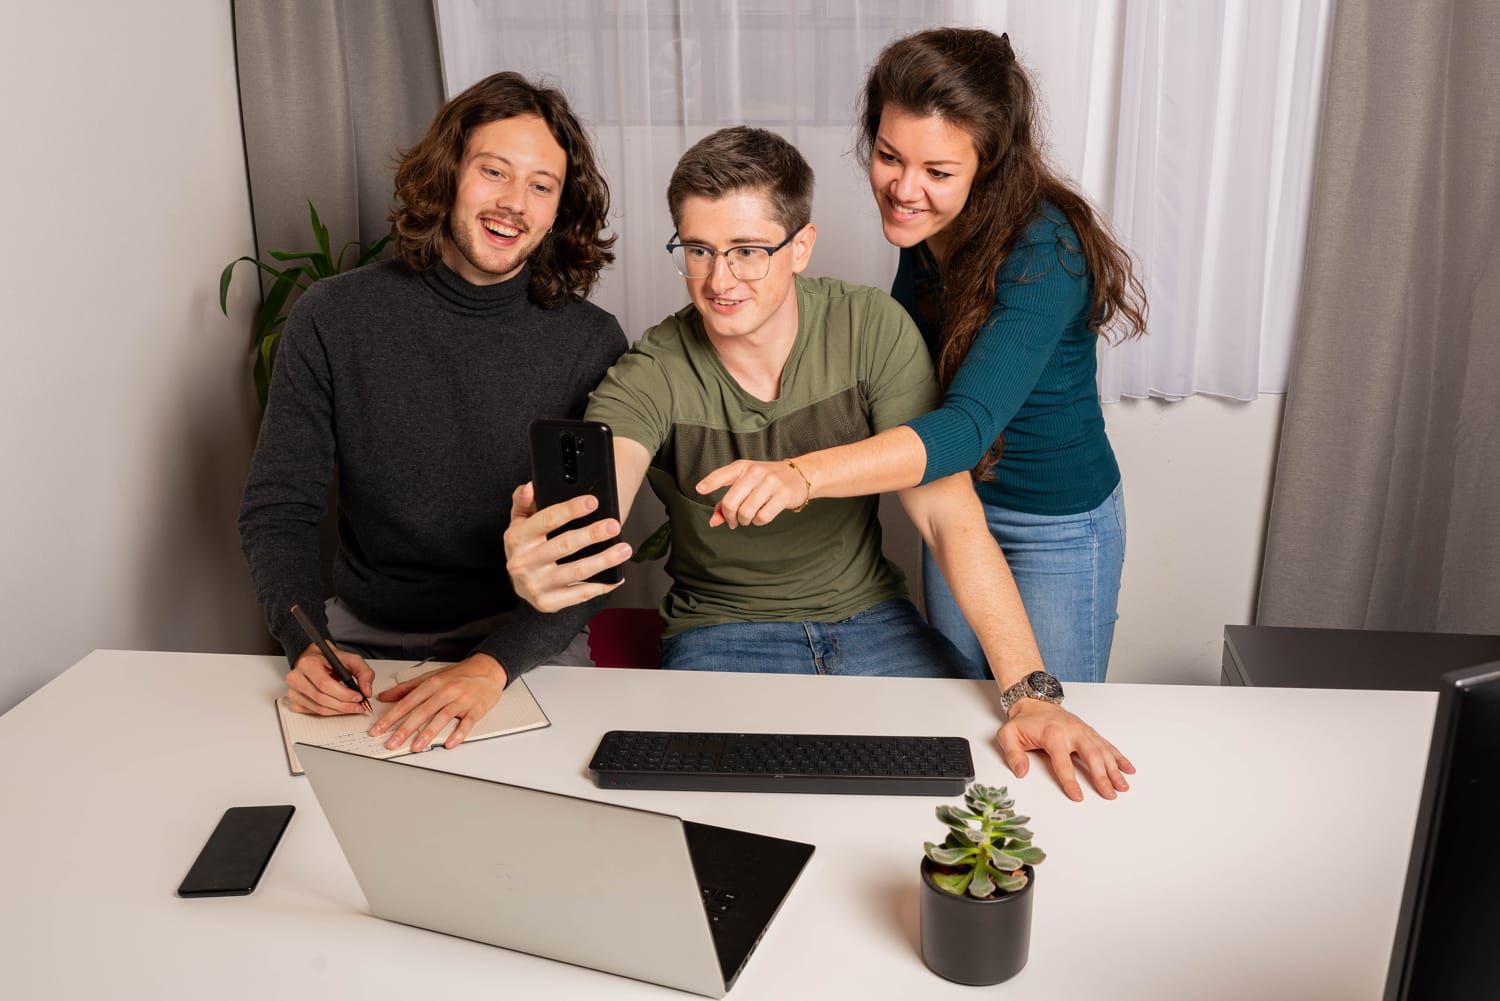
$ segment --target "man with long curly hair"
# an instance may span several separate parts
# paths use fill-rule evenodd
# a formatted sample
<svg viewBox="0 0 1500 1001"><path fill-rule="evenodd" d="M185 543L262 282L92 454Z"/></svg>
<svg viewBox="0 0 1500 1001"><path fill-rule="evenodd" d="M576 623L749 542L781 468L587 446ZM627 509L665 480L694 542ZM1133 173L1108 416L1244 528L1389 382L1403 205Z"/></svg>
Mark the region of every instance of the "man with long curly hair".
<svg viewBox="0 0 1500 1001"><path fill-rule="evenodd" d="M473 86L441 108L422 140L399 158L393 215L395 258L319 282L298 301L286 325L240 516L241 537L258 598L292 666L286 680L291 708L318 716L357 712L361 697L340 684L288 611L296 603L341 647L337 652L368 695L374 675L361 656L457 661L381 694L393 706L370 731L391 746L423 750L454 724L444 743L455 747L498 701L508 680L566 648L598 602L547 615L516 599L504 569L505 498L529 477L526 428L534 418L581 416L589 393L627 345L616 318L584 300L613 256L605 229L610 197L589 139L560 91L533 85L515 73L498 73ZM334 565L335 597L323 602L318 529L337 470L339 547Z"/></svg>

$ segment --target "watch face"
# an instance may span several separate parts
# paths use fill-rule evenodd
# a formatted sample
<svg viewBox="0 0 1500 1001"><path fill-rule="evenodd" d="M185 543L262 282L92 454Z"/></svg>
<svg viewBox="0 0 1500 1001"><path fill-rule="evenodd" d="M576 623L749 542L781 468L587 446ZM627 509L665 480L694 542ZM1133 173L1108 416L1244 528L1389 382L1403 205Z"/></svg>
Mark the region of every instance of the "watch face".
<svg viewBox="0 0 1500 1001"><path fill-rule="evenodd" d="M1027 676L1027 684L1037 695L1049 699L1060 699L1063 694L1061 683L1053 676L1043 671L1036 671Z"/></svg>

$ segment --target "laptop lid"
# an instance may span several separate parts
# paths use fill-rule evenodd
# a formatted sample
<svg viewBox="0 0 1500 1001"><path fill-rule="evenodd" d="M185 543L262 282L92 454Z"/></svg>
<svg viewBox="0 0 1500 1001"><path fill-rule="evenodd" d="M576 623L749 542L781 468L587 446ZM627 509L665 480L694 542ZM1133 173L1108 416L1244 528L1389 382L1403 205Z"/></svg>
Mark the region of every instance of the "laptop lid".
<svg viewBox="0 0 1500 1001"><path fill-rule="evenodd" d="M301 744L296 748L315 793L373 913L385 919L713 997L727 993L681 821L677 817ZM400 821L392 821L391 805L401 803Z"/></svg>

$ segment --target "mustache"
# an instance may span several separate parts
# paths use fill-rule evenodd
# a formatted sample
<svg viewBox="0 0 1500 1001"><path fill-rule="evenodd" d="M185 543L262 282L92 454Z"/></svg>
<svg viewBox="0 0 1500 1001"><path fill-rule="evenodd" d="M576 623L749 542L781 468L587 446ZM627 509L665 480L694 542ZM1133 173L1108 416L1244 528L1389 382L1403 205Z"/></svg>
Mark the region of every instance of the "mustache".
<svg viewBox="0 0 1500 1001"><path fill-rule="evenodd" d="M502 213L486 212L478 218L482 225L486 221L498 222L509 227L517 229L524 233L529 231L529 227L523 217Z"/></svg>

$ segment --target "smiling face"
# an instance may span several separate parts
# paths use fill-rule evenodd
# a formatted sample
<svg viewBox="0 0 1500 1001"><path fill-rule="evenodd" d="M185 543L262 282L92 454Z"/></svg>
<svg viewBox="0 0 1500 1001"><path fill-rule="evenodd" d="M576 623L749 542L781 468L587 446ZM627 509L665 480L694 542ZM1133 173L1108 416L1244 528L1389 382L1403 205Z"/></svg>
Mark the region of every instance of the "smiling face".
<svg viewBox="0 0 1500 1001"><path fill-rule="evenodd" d="M880 208L883 232L887 240L898 247L912 247L925 240L941 258L947 248L942 232L956 218L965 205L978 168L978 155L969 133L937 116L915 116L902 108L888 105L883 109L870 160L869 175L872 192Z"/></svg>
<svg viewBox="0 0 1500 1001"><path fill-rule="evenodd" d="M444 241L442 260L461 277L475 285L491 285L513 277L539 245L556 218L567 167L567 156L544 121L538 116L524 115L489 122L471 131L459 170L457 190L448 218L448 240Z"/></svg>
<svg viewBox="0 0 1500 1001"><path fill-rule="evenodd" d="M768 274L758 280L741 280L732 273L724 256L715 256L712 273L706 278L684 278L687 290L712 340L778 334L795 335L797 318L793 276L806 269L817 236L814 225L804 226L790 243L770 256ZM682 201L678 214L678 241L720 251L739 246L776 247L789 235L778 220L767 194L753 190L740 190L716 199L690 195Z"/></svg>

